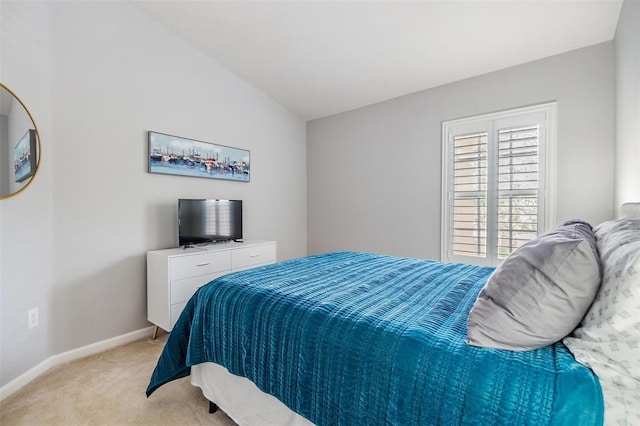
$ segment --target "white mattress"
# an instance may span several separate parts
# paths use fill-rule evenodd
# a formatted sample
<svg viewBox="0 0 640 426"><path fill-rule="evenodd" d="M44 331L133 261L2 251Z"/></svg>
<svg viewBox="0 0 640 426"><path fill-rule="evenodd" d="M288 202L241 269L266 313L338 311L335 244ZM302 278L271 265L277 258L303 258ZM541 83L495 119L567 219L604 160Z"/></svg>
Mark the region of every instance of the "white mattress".
<svg viewBox="0 0 640 426"><path fill-rule="evenodd" d="M214 363L203 363L191 367L191 384L200 387L205 397L213 402L233 420L240 425L256 425L309 426L314 425L310 421L291 410L276 398L263 392L249 379L230 374L226 368Z"/></svg>

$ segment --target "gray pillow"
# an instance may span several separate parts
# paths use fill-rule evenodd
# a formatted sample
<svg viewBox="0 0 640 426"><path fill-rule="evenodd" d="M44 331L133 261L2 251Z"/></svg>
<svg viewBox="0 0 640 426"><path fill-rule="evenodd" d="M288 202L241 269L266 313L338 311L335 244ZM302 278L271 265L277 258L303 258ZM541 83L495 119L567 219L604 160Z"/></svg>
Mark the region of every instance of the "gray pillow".
<svg viewBox="0 0 640 426"><path fill-rule="evenodd" d="M468 318L466 342L470 345L520 351L532 350L557 342L572 332L580 322L593 301L601 281L601 268L594 234L591 225L582 221L568 221L548 233L528 242L513 253L497 267L478 296Z"/></svg>

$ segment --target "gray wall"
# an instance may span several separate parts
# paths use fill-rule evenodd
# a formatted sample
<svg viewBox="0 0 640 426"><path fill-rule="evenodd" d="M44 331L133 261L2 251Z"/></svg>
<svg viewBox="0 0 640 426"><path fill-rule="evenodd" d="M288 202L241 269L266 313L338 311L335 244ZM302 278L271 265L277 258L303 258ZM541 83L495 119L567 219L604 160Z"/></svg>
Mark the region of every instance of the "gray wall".
<svg viewBox="0 0 640 426"><path fill-rule="evenodd" d="M4 385L47 357L146 327L146 250L177 246L176 211L178 198L205 197L244 199L244 237L277 240L279 260L306 255L306 122L172 33L127 2L2 2L2 81L17 92L30 109L42 134L43 167L30 187L18 196L1 202L0 229L1 304L0 385ZM147 172L147 130L153 130L251 150L252 175L250 183L151 174ZM27 308L40 307L40 326L27 332ZM24 52L30 39L36 47L36 56Z"/></svg>
<svg viewBox="0 0 640 426"><path fill-rule="evenodd" d="M1 1L0 7L2 55L0 77L5 84L15 92L29 109L35 120L42 139L49 142L42 148L40 167L33 181L26 190L14 197L0 201L0 385L4 385L13 378L37 365L49 356L50 322L51 289L53 281L52 176L52 162L55 140L52 136L53 126L52 83L51 79L53 66L48 11L41 3ZM34 307L39 307L40 326L27 331L27 310ZM85 259L81 252L79 260Z"/></svg>
<svg viewBox="0 0 640 426"><path fill-rule="evenodd" d="M441 121L550 101L558 101L557 192L557 221L579 217L596 224L613 217L613 176L614 86L613 41L597 45L450 84L337 115L308 122L307 129L308 163L308 253L348 249L436 259L440 258L441 140Z"/></svg>
<svg viewBox="0 0 640 426"><path fill-rule="evenodd" d="M616 32L615 45L615 115L615 139L616 143L615 152L615 205L617 209L624 202L640 202L640 2L627 0L623 4Z"/></svg>

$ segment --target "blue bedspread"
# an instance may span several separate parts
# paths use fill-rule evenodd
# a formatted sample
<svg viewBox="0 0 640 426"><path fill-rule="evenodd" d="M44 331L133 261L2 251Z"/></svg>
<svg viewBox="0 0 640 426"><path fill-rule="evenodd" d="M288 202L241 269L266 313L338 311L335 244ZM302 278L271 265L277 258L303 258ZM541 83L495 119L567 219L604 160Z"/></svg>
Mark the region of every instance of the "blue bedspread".
<svg viewBox="0 0 640 426"><path fill-rule="evenodd" d="M187 305L169 337L147 389L147 396L166 382L188 375L192 364L215 362L227 368L231 373L249 378L263 391L275 396L289 407L318 425L434 425L438 424L517 425L601 425L603 420L603 399L598 379L589 369L578 363L561 343L533 351L521 352L475 348L465 344L467 315L493 268L351 252L339 252L292 260L224 276L200 288Z"/></svg>

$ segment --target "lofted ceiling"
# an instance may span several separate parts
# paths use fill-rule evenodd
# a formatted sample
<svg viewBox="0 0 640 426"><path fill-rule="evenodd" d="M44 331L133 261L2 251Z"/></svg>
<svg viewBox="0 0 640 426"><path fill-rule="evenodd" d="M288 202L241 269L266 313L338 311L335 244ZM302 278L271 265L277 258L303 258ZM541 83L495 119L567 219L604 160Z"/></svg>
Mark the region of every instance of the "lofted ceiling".
<svg viewBox="0 0 640 426"><path fill-rule="evenodd" d="M613 39L623 0L544 0L522 1L511 0L489 1L476 0L386 1L175 1L134 1L139 8L187 41L303 118L310 119L331 115L414 92Z"/></svg>

